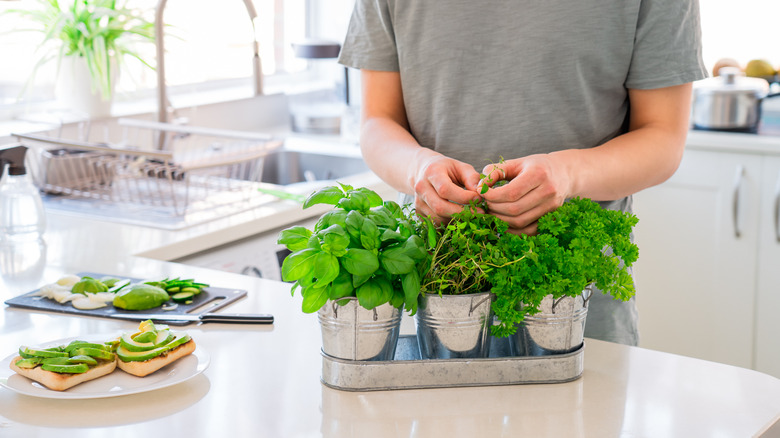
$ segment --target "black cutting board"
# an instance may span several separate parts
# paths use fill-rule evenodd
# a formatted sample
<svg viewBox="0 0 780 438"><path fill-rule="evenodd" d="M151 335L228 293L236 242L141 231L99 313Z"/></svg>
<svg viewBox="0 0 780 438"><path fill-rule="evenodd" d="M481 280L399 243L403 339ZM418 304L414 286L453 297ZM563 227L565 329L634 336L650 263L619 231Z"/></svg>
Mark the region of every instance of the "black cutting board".
<svg viewBox="0 0 780 438"><path fill-rule="evenodd" d="M134 314L164 313L174 315L190 314L199 315L208 312L212 312L225 307L246 296L247 291L234 289L213 287L206 287L198 294L194 296L190 304L179 303L174 310L162 310L162 306L141 311L132 311L115 308L110 303L105 307L89 310L75 309L70 302L62 304L54 300L34 295L38 290L32 291L5 301L7 306L84 316L101 317L108 317L112 314L118 314L127 315L129 319ZM86 275L97 279L108 275L107 274L83 272L75 274L82 277ZM165 323L171 325L186 325L197 321L172 321L166 320ZM144 281L136 278L110 275L122 279L128 279L132 282ZM139 321L145 319L138 317Z"/></svg>

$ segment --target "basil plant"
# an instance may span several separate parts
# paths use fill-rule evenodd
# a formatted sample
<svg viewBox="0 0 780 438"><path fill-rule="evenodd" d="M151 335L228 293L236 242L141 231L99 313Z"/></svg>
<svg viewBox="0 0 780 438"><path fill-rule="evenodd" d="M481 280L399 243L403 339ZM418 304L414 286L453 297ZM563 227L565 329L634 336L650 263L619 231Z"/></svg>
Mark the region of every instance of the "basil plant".
<svg viewBox="0 0 780 438"><path fill-rule="evenodd" d="M423 239L419 235L420 225L410 208L402 208L394 201L383 201L379 195L369 189L339 184L322 188L309 195L304 202L303 209L318 204L335 205L334 209L322 215L312 230L302 226L293 226L282 231L277 241L292 251L282 262L282 280L293 282L292 295L300 287L303 298L302 310L307 313L317 312L329 299L345 305L345 298L356 297L360 305L369 310L386 303L398 308L404 308L414 314L417 308L421 274L429 258Z"/></svg>

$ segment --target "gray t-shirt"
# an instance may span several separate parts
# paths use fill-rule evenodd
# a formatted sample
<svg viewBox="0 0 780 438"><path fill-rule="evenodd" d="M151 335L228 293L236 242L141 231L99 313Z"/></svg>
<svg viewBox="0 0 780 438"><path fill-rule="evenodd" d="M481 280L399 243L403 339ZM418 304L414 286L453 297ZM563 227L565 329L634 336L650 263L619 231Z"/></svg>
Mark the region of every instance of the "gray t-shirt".
<svg viewBox="0 0 780 438"><path fill-rule="evenodd" d="M415 0L357 0L339 61L346 66L362 69L400 72L405 106L412 136L422 145L481 169L492 162L565 149L596 147L626 131L629 109L628 88L651 89L683 84L707 77L701 56L698 0L556 0L532 1ZM628 337L598 337L636 345L634 308L622 311L634 326ZM603 207L631 211L630 198L601 203Z"/></svg>

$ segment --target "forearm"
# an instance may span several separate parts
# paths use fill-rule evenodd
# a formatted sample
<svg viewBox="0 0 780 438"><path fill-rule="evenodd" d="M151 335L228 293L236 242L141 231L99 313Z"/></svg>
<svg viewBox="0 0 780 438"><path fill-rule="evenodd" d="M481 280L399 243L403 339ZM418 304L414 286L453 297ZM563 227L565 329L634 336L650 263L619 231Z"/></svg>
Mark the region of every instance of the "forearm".
<svg viewBox="0 0 780 438"><path fill-rule="evenodd" d="M598 200L614 200L630 195L644 189L661 183L670 177L676 170L682 157L687 131L671 130L664 126L648 125L622 135L600 146L589 149L560 151L552 154L557 160L561 160L570 179L568 197L580 196Z"/></svg>
<svg viewBox="0 0 780 438"><path fill-rule="evenodd" d="M393 188L403 193L414 194L414 187L417 177L415 173L426 159L439 154L430 149L420 146L407 129L389 118L377 117L364 118L362 125L360 143L363 157L370 169Z"/></svg>

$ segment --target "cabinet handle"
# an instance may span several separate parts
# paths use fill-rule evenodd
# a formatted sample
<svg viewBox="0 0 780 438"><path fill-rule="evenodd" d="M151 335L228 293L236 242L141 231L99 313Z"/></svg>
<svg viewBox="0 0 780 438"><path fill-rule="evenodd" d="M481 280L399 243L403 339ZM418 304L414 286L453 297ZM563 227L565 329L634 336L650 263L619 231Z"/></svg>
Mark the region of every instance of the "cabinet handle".
<svg viewBox="0 0 780 438"><path fill-rule="evenodd" d="M780 175L779 175L776 183L775 192L774 215L774 221L776 238L777 242L780 242Z"/></svg>
<svg viewBox="0 0 780 438"><path fill-rule="evenodd" d="M736 172L734 184L733 201L733 211L734 231L736 239L741 237L741 228L739 224L739 200L742 183L744 177L745 171L744 165L739 165Z"/></svg>

